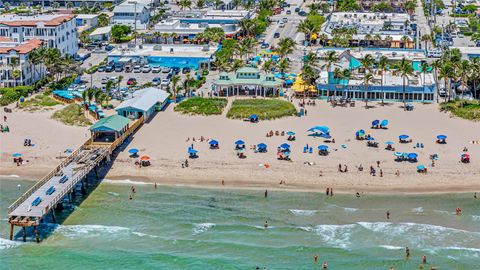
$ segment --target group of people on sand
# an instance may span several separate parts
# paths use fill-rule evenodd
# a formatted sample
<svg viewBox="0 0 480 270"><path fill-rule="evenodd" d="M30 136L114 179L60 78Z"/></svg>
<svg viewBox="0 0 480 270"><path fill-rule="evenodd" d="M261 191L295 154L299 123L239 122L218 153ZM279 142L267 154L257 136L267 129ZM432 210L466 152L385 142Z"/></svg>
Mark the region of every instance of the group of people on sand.
<svg viewBox="0 0 480 270"><path fill-rule="evenodd" d="M192 137L192 142L208 142L210 139L203 136L202 137L201 135L199 139L197 139L194 137ZM190 142L190 137L187 137L186 142Z"/></svg>
<svg viewBox="0 0 480 270"><path fill-rule="evenodd" d="M278 131L273 132L275 131L271 130L266 134L267 139L269 137L273 137L274 135L277 136L285 136L285 131L281 131L281 132L277 130Z"/></svg>
<svg viewBox="0 0 480 270"><path fill-rule="evenodd" d="M9 132L10 130L8 125L0 124L0 132ZM7 120L7 116L2 117L4 118L4 121L6 124Z"/></svg>

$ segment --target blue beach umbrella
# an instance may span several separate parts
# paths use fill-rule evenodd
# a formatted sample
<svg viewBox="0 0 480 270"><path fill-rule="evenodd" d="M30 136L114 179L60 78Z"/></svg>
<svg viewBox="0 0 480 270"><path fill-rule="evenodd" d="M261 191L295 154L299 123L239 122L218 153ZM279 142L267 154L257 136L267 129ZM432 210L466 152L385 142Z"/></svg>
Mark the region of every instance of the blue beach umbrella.
<svg viewBox="0 0 480 270"><path fill-rule="evenodd" d="M408 159L415 159L419 156L415 153L409 153L407 156Z"/></svg>
<svg viewBox="0 0 480 270"><path fill-rule="evenodd" d="M329 132L329 128L326 126L316 126L311 128L307 131L312 132L318 132L327 133Z"/></svg>
<svg viewBox="0 0 480 270"><path fill-rule="evenodd" d="M400 135L399 138L399 139L404 140L408 139L409 137L409 135L403 134L404 135Z"/></svg>
<svg viewBox="0 0 480 270"><path fill-rule="evenodd" d="M190 154L194 154L198 153L198 150L192 149L194 148L189 147L188 150L189 155Z"/></svg>
<svg viewBox="0 0 480 270"><path fill-rule="evenodd" d="M294 80L290 79L285 80L285 83L288 84L293 84L294 82Z"/></svg>
<svg viewBox="0 0 480 270"><path fill-rule="evenodd" d="M129 148L128 153L133 154L135 154L139 152L139 150L135 148L131 148L133 149L130 149Z"/></svg>
<svg viewBox="0 0 480 270"><path fill-rule="evenodd" d="M212 145L218 145L219 144L218 141L214 140L209 141L209 144Z"/></svg>
<svg viewBox="0 0 480 270"><path fill-rule="evenodd" d="M257 146L257 148L262 149L266 149L267 147L268 146L264 143L259 143Z"/></svg>
<svg viewBox="0 0 480 270"><path fill-rule="evenodd" d="M425 166L423 165L419 165L418 167L417 165L417 170L424 170L425 168Z"/></svg>
<svg viewBox="0 0 480 270"><path fill-rule="evenodd" d="M292 131L288 131L286 134L289 136L294 136L296 133Z"/></svg>
<svg viewBox="0 0 480 270"><path fill-rule="evenodd" d="M380 121L379 120L375 120L372 122L372 126L376 126L379 125Z"/></svg>
<svg viewBox="0 0 480 270"><path fill-rule="evenodd" d="M18 158L16 157L20 157L23 155L19 153L15 153L11 155L13 156L11 157Z"/></svg>
<svg viewBox="0 0 480 270"><path fill-rule="evenodd" d="M237 145L242 145L246 143L242 140L238 140L234 143Z"/></svg>
<svg viewBox="0 0 480 270"><path fill-rule="evenodd" d="M326 145L319 145L318 147L318 151L319 150L323 151L328 150L328 146Z"/></svg>
<svg viewBox="0 0 480 270"><path fill-rule="evenodd" d="M286 143L282 143L284 144L280 145L281 148L286 149L290 149L290 145Z"/></svg>
<svg viewBox="0 0 480 270"><path fill-rule="evenodd" d="M403 156L403 153L399 152L394 152L394 156L399 157Z"/></svg>
<svg viewBox="0 0 480 270"><path fill-rule="evenodd" d="M386 120L381 120L383 121L379 124L384 127L388 125L389 123L389 121L385 119Z"/></svg>
<svg viewBox="0 0 480 270"><path fill-rule="evenodd" d="M332 137L328 134L322 134L324 133L321 134L318 136L326 139L330 139Z"/></svg>
<svg viewBox="0 0 480 270"><path fill-rule="evenodd" d="M448 137L445 135L438 135L437 138L439 140L444 140Z"/></svg>
<svg viewBox="0 0 480 270"><path fill-rule="evenodd" d="M392 145L395 143L391 141L387 141L387 142L384 143L388 145Z"/></svg>
<svg viewBox="0 0 480 270"><path fill-rule="evenodd" d="M258 119L258 116L255 114L253 114L248 118L253 119Z"/></svg>
<svg viewBox="0 0 480 270"><path fill-rule="evenodd" d="M365 140L371 141L376 140L372 137L369 137Z"/></svg>

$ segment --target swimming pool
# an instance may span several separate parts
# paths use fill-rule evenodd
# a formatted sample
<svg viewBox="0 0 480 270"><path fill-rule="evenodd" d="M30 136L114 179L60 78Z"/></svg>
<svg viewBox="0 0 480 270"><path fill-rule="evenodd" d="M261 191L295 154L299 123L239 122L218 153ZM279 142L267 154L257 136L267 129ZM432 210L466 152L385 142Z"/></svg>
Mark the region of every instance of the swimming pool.
<svg viewBox="0 0 480 270"><path fill-rule="evenodd" d="M147 59L148 63L153 67L154 66L170 67L177 67L181 68L188 67L194 69L198 69L201 63L207 63L211 60L208 58L199 58L173 57L148 56Z"/></svg>

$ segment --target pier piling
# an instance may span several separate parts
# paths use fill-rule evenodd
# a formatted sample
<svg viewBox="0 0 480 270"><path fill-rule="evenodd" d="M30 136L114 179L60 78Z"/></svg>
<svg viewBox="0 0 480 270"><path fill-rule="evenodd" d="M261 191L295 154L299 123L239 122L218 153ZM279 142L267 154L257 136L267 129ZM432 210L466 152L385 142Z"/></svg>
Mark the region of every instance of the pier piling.
<svg viewBox="0 0 480 270"><path fill-rule="evenodd" d="M34 232L37 244L38 243L40 242L39 234L38 233L37 226L34 225L33 228L34 228Z"/></svg>
<svg viewBox="0 0 480 270"><path fill-rule="evenodd" d="M10 238L11 242L13 239L14 229L14 225L12 224L10 224Z"/></svg>
<svg viewBox="0 0 480 270"><path fill-rule="evenodd" d="M26 227L24 226L22 226L22 234L23 242L26 242Z"/></svg>

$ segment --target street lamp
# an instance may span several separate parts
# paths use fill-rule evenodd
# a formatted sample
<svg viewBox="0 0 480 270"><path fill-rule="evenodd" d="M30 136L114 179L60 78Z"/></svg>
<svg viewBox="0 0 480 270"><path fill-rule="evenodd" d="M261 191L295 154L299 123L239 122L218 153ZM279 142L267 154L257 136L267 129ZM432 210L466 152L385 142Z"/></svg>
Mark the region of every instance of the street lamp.
<svg viewBox="0 0 480 270"><path fill-rule="evenodd" d="M90 86L91 89L93 86L93 73L91 69L93 65L92 63L89 63L90 71L90 83L91 81Z"/></svg>
<svg viewBox="0 0 480 270"><path fill-rule="evenodd" d="M137 11L136 6L137 8L137 2L135 1L130 1L128 3L130 4L134 4L134 26L135 42L135 47L137 44L137 34L136 32L137 28L136 30L137 20Z"/></svg>

